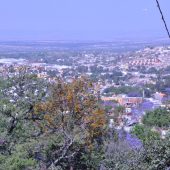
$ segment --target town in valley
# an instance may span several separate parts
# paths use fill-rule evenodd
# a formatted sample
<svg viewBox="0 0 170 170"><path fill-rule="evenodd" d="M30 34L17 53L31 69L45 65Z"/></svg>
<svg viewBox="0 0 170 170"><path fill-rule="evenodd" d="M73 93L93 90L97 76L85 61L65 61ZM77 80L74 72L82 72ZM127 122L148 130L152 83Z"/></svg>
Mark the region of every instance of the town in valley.
<svg viewBox="0 0 170 170"><path fill-rule="evenodd" d="M25 69L25 73L35 75L39 78L51 83L55 82L57 77L61 78L66 82L71 82L75 79L83 77L81 76L87 77L95 84L95 92L100 98L109 118L109 127L111 128L116 126L117 129L123 129L129 133L136 124L142 124L143 117L147 112L162 108L170 108L170 46L166 42L164 46L157 44L144 44L146 43L133 44L123 43L121 49L119 49L121 45L119 43L119 48L114 46L114 43L70 43L60 42L56 44L52 41L48 46L48 42L35 43L33 47L31 43L25 43L11 42L10 44L6 43L1 43L0 60L0 76L6 79L20 74L21 67ZM154 128L152 130L157 132L164 138L169 132L170 128L160 127ZM122 113L117 115L116 120L114 115L116 111L122 109ZM16 93L14 89L12 93Z"/></svg>

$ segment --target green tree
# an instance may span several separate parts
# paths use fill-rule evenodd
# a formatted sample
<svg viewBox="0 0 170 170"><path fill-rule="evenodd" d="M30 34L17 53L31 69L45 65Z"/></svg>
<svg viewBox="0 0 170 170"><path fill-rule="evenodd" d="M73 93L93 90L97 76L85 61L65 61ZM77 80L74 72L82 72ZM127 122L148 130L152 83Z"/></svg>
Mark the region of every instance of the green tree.
<svg viewBox="0 0 170 170"><path fill-rule="evenodd" d="M147 165L147 169L150 170L165 170L170 168L170 138L165 138L167 139L155 140L151 141L146 145L145 146L145 156L143 162L143 164Z"/></svg>
<svg viewBox="0 0 170 170"><path fill-rule="evenodd" d="M142 125L137 125L133 128L132 133L135 134L143 143L147 143L147 142L160 139L160 134L151 130L151 129Z"/></svg>
<svg viewBox="0 0 170 170"><path fill-rule="evenodd" d="M152 126L151 127L153 126L162 127L169 127L170 125L170 112L168 110L164 109L160 109L162 108L156 110L146 113L146 114L143 118L143 123L148 126Z"/></svg>
<svg viewBox="0 0 170 170"><path fill-rule="evenodd" d="M20 73L14 77L3 80L6 83L1 87L0 110L0 158L2 162L0 166L0 169L9 169L13 170L14 169L18 170L23 169L29 167L35 167L31 169L35 169L37 162L33 155L30 155L28 151L31 150L30 144L33 140L39 133L39 129L35 126L34 126L33 122L35 118L31 117L31 112L33 112L33 108L36 102L40 100L46 99L44 95L47 88L46 83L42 80L38 79L35 75L30 75L26 73L26 68L21 68Z"/></svg>

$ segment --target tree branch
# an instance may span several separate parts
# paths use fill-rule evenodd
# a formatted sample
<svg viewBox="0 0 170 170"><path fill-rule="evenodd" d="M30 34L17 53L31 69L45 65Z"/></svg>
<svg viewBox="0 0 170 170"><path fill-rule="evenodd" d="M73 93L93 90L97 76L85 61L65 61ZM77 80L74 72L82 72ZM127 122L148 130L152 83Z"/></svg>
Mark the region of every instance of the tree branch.
<svg viewBox="0 0 170 170"><path fill-rule="evenodd" d="M69 149L72 145L73 144L73 140L70 141L70 142L65 148L62 153L62 154L59 158L54 161L54 164L57 165L62 159L70 157L71 156L66 156L67 153ZM75 153L74 153L71 155L75 155Z"/></svg>

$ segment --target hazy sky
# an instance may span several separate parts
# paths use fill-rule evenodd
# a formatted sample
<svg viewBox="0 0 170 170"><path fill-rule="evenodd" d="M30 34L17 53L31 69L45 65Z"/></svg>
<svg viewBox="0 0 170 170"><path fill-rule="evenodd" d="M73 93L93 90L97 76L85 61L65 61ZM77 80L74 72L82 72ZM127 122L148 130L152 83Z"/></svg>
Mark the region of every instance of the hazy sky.
<svg viewBox="0 0 170 170"><path fill-rule="evenodd" d="M137 40L143 38L143 39L148 38L166 37L167 36L156 5L155 0L0 0L0 40L114 40L115 38L126 39L132 38ZM170 29L170 0L159 0L165 15L169 27Z"/></svg>

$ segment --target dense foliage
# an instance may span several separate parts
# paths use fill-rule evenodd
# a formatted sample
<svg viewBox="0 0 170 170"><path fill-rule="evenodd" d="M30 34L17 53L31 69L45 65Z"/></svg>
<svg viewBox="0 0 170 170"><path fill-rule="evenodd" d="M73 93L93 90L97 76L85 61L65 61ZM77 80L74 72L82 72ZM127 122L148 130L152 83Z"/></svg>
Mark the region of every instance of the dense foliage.
<svg viewBox="0 0 170 170"><path fill-rule="evenodd" d="M156 110L155 110L151 112L146 113L146 114L143 118L143 123L148 126L164 127L169 127L170 125L170 112L166 109L158 109Z"/></svg>
<svg viewBox="0 0 170 170"><path fill-rule="evenodd" d="M126 134L123 130L120 132L114 128L108 129L108 121L106 115L105 110L101 104L99 96L90 80L86 78L81 78L69 83L57 78L56 81L50 84L43 80L39 79L34 75L28 75L26 70L21 69L19 74L14 77L6 79L1 79L0 86L0 139L0 169L5 170L87 170L106 170L110 169L119 170L147 170L166 170L170 165L170 142L169 138L162 139L148 127L138 125L134 128L133 132L136 136L130 134ZM169 111L158 110L150 113L152 117L156 115L158 120L160 115L168 115ZM123 114L124 108L120 106L114 110L116 118ZM158 126L157 121L153 120L157 124L151 124L147 123L148 126ZM161 127L167 126L164 122Z"/></svg>
<svg viewBox="0 0 170 170"><path fill-rule="evenodd" d="M100 107L98 103L98 98L94 94L94 90L91 83L87 80L80 79L72 82L71 84L65 83L58 79L58 84L54 85L48 100L46 102L42 102L36 105L34 111L33 115L39 119L34 122L40 127L42 134L49 136L53 135L54 139L59 139L58 143L52 144L51 149L48 153L48 155L51 159L51 165L56 166L60 166L65 169L72 167L79 169L81 166L83 169L87 169L86 160L87 158L92 161L95 150L96 148L100 154L101 145L103 140L102 137L104 135L106 122L105 114L104 110ZM92 169L98 166L93 163L88 162L88 166ZM84 161L80 162L82 158Z"/></svg>
<svg viewBox="0 0 170 170"><path fill-rule="evenodd" d="M160 139L160 134L157 132L152 131L151 129L142 125L137 125L133 128L132 133L135 134L141 141L142 139L143 143L147 143L147 142Z"/></svg>
<svg viewBox="0 0 170 170"><path fill-rule="evenodd" d="M133 94L134 92L134 95L138 96L142 96L142 90L138 87L125 86L122 86L118 87L109 87L105 89L103 93L107 93L105 94L110 93L112 93L117 95L118 94L129 94L129 93Z"/></svg>
<svg viewBox="0 0 170 170"><path fill-rule="evenodd" d="M105 113L98 101L98 97L95 93L91 82L86 79L82 79L76 80L71 83L66 83L61 80L56 80L56 83L49 85L32 75L27 75L24 73L13 78L7 79L8 83L2 90L2 95L0 108L1 110L0 133L0 162L1 160L0 170L7 166L7 169L15 170L28 168L35 169L43 169L41 168L49 169L55 167L66 169L71 168L78 169L82 166L84 170L88 168L94 169L99 166L102 156L102 149L101 145L103 142L103 138L105 131L106 120ZM96 156L97 153L100 156Z"/></svg>

